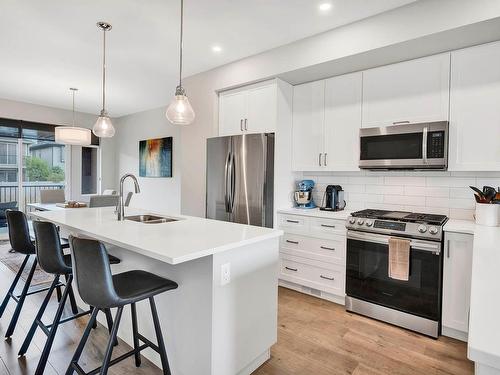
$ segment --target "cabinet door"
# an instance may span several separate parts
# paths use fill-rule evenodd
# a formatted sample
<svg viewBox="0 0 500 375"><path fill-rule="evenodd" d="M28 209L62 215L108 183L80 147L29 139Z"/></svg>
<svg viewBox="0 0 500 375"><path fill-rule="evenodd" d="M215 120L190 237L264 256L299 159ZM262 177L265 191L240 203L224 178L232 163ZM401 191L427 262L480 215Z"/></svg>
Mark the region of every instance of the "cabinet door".
<svg viewBox="0 0 500 375"><path fill-rule="evenodd" d="M456 171L500 171L500 43L493 43L457 51L452 53L452 70L450 100L450 125L449 170Z"/></svg>
<svg viewBox="0 0 500 375"><path fill-rule="evenodd" d="M277 98L277 90L276 83L272 82L263 86L259 86L251 88L247 91L247 113L245 127L245 131L249 133L259 133L276 132Z"/></svg>
<svg viewBox="0 0 500 375"><path fill-rule="evenodd" d="M361 103L362 89L362 73L355 73L353 74L343 75L326 80L325 89L325 122L324 126L325 148L325 165L327 170L336 171L359 171L359 130L361 126L361 113L362 107Z"/></svg>
<svg viewBox="0 0 500 375"><path fill-rule="evenodd" d="M449 108L449 84L450 62L449 53L442 54L376 68L363 72L363 127L389 126L388 125L408 122L413 123L437 121L447 121Z"/></svg>
<svg viewBox="0 0 500 375"><path fill-rule="evenodd" d="M219 136L243 134L243 122L246 115L246 91L230 91L219 94Z"/></svg>
<svg viewBox="0 0 500 375"><path fill-rule="evenodd" d="M445 241L443 275L443 295L442 322L443 326L463 332L468 332L468 322L470 303L471 279L472 265L473 235L453 233L445 233Z"/></svg>
<svg viewBox="0 0 500 375"><path fill-rule="evenodd" d="M309 171L324 170L323 163L323 152L324 144L323 140L324 130L324 93L325 81L316 81L310 83L299 85L294 87L293 96L293 118L292 141L292 166L294 171Z"/></svg>

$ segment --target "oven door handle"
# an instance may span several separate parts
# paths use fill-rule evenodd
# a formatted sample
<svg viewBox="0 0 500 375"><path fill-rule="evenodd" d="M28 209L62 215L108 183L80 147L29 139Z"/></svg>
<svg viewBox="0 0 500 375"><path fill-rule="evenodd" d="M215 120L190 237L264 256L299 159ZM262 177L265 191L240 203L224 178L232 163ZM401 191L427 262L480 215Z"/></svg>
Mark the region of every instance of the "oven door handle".
<svg viewBox="0 0 500 375"><path fill-rule="evenodd" d="M434 254L439 255L441 251L441 243L437 242L427 241L394 236L381 235L364 232L347 231L347 239L349 239L375 243L387 245L389 244L389 238L395 238L405 240L409 240L411 249L433 252Z"/></svg>

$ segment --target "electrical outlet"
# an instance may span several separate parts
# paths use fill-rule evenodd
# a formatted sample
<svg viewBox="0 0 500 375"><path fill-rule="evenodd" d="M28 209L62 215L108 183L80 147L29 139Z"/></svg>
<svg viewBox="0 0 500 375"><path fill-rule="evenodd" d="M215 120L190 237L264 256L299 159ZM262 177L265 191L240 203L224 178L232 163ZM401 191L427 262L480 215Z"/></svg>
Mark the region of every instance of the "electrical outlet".
<svg viewBox="0 0 500 375"><path fill-rule="evenodd" d="M225 285L230 283L231 278L230 263L226 263L221 266L221 285Z"/></svg>

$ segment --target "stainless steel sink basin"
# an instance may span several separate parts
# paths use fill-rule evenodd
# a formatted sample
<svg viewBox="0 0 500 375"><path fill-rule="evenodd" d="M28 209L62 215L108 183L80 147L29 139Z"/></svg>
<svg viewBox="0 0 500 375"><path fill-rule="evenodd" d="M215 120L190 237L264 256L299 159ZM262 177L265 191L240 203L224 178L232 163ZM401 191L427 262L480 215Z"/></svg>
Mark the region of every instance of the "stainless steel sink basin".
<svg viewBox="0 0 500 375"><path fill-rule="evenodd" d="M126 216L125 219L128 220L139 222L147 224L151 224L164 223L177 221L179 220L174 218L168 217L159 216L147 214L145 215L140 215Z"/></svg>

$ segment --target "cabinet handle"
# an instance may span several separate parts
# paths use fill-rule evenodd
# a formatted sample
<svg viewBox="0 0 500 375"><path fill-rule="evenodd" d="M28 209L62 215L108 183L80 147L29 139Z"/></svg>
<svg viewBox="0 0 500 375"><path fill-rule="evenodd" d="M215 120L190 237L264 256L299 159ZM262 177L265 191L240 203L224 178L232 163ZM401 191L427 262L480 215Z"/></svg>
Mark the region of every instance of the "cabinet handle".
<svg viewBox="0 0 500 375"><path fill-rule="evenodd" d="M299 270L296 268L285 267L285 269L296 272L297 271Z"/></svg>
<svg viewBox="0 0 500 375"><path fill-rule="evenodd" d="M289 223L299 224L298 223L300 222L296 220L291 220L287 219L286 221Z"/></svg>
<svg viewBox="0 0 500 375"><path fill-rule="evenodd" d="M336 226L334 225L321 224L322 227L331 228L336 228Z"/></svg>
<svg viewBox="0 0 500 375"><path fill-rule="evenodd" d="M300 242L296 241L289 240L287 238L286 242L288 243L295 244L300 244L298 243Z"/></svg>
<svg viewBox="0 0 500 375"><path fill-rule="evenodd" d="M322 275L319 276L323 279L324 279L332 281L336 280L335 279L334 277L329 277Z"/></svg>
<svg viewBox="0 0 500 375"><path fill-rule="evenodd" d="M244 130L247 131L248 130L247 123L248 125L248 121L245 117L244 122Z"/></svg>
<svg viewBox="0 0 500 375"><path fill-rule="evenodd" d="M407 120L404 121L399 121L393 122L393 125L404 124L408 124L411 122Z"/></svg>
<svg viewBox="0 0 500 375"><path fill-rule="evenodd" d="M243 119L240 119L240 131L243 131Z"/></svg>
<svg viewBox="0 0 500 375"><path fill-rule="evenodd" d="M329 154L325 153L324 156L324 166L327 166L328 162L327 155Z"/></svg>
<svg viewBox="0 0 500 375"><path fill-rule="evenodd" d="M320 246L321 250L322 249L334 251L336 249L334 248L324 246Z"/></svg>
<svg viewBox="0 0 500 375"><path fill-rule="evenodd" d="M318 163L321 168L322 164L321 160L322 156L322 153L319 153L318 162Z"/></svg>
<svg viewBox="0 0 500 375"><path fill-rule="evenodd" d="M448 240L447 243L447 258L450 258L450 240Z"/></svg>

